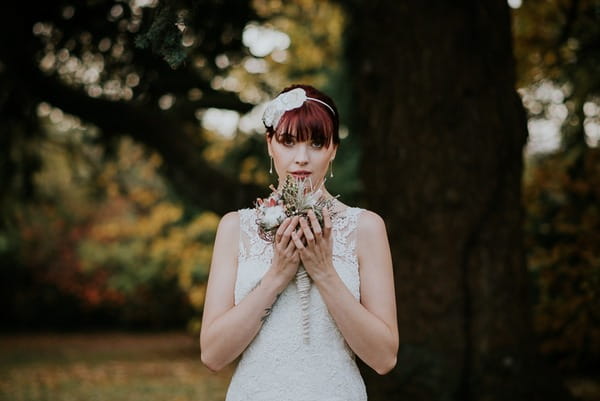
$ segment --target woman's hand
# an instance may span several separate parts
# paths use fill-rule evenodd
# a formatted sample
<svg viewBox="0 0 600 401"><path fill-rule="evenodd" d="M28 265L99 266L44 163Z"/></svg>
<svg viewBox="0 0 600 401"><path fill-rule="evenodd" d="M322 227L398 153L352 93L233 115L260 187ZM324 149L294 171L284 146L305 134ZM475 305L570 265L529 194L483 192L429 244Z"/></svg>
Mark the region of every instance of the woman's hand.
<svg viewBox="0 0 600 401"><path fill-rule="evenodd" d="M315 214L312 210L308 212L308 219L304 218L300 218L300 228L299 232L292 232L292 238L304 267L313 280L317 281L335 271L332 260L332 250L333 246L331 217L328 210L324 207L323 212L323 228L319 224Z"/></svg>
<svg viewBox="0 0 600 401"><path fill-rule="evenodd" d="M280 279L282 288L284 288L295 275L298 269L300 261L299 253L294 242L291 238L299 223L299 218L296 215L292 218L286 218L282 223L276 233L274 243L274 253L270 272Z"/></svg>

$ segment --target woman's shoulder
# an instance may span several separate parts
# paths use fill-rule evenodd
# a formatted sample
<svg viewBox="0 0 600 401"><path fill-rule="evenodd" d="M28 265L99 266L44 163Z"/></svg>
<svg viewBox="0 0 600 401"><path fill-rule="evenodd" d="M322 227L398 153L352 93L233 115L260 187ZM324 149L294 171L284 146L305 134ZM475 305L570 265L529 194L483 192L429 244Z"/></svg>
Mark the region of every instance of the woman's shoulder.
<svg viewBox="0 0 600 401"><path fill-rule="evenodd" d="M240 222L240 215L239 211L231 211L223 215L219 223L218 231L223 232L229 233L233 233L239 230Z"/></svg>
<svg viewBox="0 0 600 401"><path fill-rule="evenodd" d="M254 208L246 208L233 211L231 211L222 216L219 225L219 229L227 232L233 234L238 232L243 225L245 227L253 224L254 223L256 216Z"/></svg>
<svg viewBox="0 0 600 401"><path fill-rule="evenodd" d="M383 219L380 215L373 211L366 209L358 208L354 208L358 210L357 229L359 235L364 236L380 235L385 232L385 223Z"/></svg>
<svg viewBox="0 0 600 401"><path fill-rule="evenodd" d="M359 254L368 255L383 244L387 244L388 242L387 232L384 220L380 215L370 210L362 209L358 219L356 232L357 238L357 246Z"/></svg>

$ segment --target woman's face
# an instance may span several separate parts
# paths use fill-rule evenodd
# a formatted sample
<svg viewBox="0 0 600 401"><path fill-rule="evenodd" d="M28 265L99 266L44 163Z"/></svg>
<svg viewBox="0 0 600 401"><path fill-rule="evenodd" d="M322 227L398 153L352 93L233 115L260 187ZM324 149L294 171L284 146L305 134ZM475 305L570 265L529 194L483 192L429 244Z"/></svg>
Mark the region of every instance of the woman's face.
<svg viewBox="0 0 600 401"><path fill-rule="evenodd" d="M337 146L332 143L327 148L325 144L312 140L304 141L297 141L294 135L283 135L279 142L273 137L267 139L269 153L273 159L274 166L281 182L289 174L299 178L310 179L313 186L319 186L323 180L328 168L330 162L336 157Z"/></svg>

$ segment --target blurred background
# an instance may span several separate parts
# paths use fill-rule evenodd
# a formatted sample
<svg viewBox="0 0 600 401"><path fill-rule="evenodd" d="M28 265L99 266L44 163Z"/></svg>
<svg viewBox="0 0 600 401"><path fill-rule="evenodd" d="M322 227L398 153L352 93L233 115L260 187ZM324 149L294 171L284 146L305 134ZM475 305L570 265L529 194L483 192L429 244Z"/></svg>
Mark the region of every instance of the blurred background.
<svg viewBox="0 0 600 401"><path fill-rule="evenodd" d="M201 366L197 342L214 235L220 216L230 210L252 206L252 199L266 194L272 181L261 122L262 104L292 82L310 83L334 97L340 111L342 143L328 187L347 204L369 206L369 179L360 171L366 157L358 102L378 103L381 97L359 97L353 39L370 25L359 21L366 2L322 0L174 1L142 0L3 2L0 57L0 289L2 303L0 398L8 400L223 400L231 369L214 375ZM528 136L516 157L522 162L519 196L524 212L522 223L530 320L536 351L551 370L558 372L570 395L581 400L600 400L600 164L600 2L596 0L510 0L499 5L510 17L496 20L505 27L482 26L487 31L511 30L511 52L486 53L489 63L509 61L516 73L512 82L526 112ZM409 30L398 24L398 35L428 38L426 27ZM435 52L435 44L420 50L416 39L412 52ZM402 223L383 213L389 228ZM409 19L413 8L393 9ZM416 113L426 120L434 111Z"/></svg>

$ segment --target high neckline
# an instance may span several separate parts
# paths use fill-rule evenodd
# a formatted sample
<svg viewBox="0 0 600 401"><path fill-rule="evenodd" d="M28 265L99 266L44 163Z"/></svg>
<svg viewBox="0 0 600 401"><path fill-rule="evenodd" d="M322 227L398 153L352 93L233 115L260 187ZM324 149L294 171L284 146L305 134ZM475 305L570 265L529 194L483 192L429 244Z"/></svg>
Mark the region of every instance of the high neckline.
<svg viewBox="0 0 600 401"><path fill-rule="evenodd" d="M346 205L340 201L337 198L333 200L333 205L332 210L330 210L331 213L337 215L341 214L345 214L350 207L351 206Z"/></svg>

